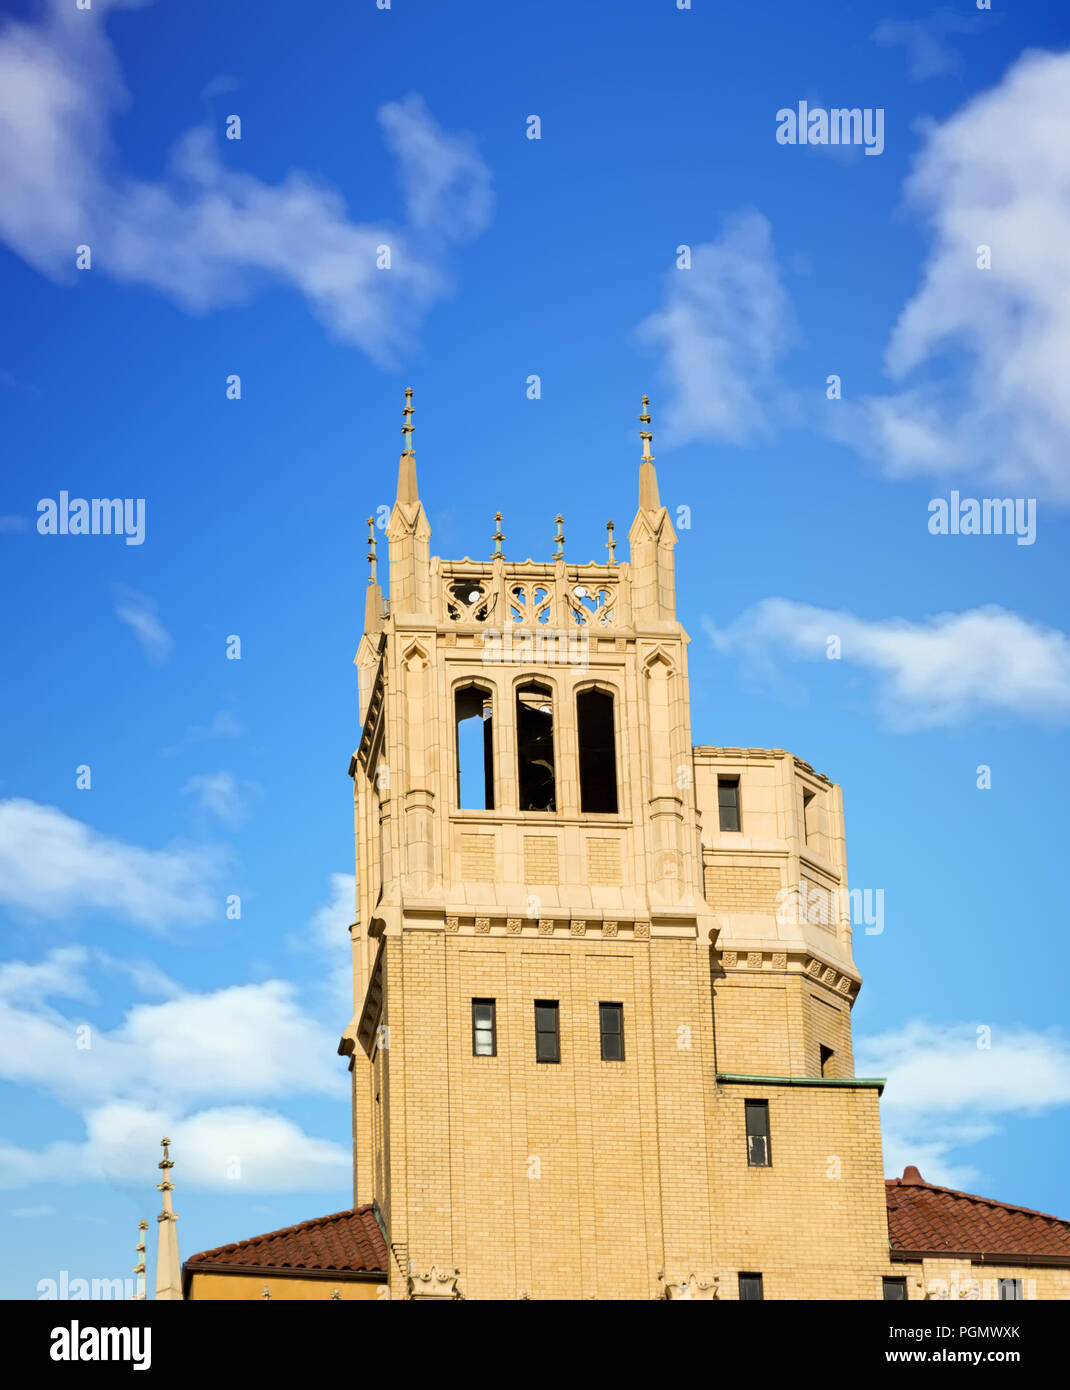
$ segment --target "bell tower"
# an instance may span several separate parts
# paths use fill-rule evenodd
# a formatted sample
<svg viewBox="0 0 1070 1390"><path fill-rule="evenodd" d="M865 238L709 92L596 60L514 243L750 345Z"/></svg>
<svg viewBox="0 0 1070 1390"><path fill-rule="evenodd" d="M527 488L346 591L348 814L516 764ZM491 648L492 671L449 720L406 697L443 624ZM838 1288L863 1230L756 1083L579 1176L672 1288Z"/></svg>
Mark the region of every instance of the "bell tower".
<svg viewBox="0 0 1070 1390"><path fill-rule="evenodd" d="M406 391L396 500L387 525L389 597L379 589L375 531L371 525L364 631L358 648L361 736L349 768L354 783L358 901L353 928L354 1015L339 1048L352 1059L355 1203L376 1202L389 1242L392 1297L639 1298L717 1288L717 1141L729 1109L719 1104L714 998L722 932L778 936L769 910L736 919L708 885L749 883L746 850L703 822L717 816L715 751L691 749L686 632L676 616L673 525L659 497L648 398L642 400L637 510L629 532L629 559L617 560L613 522L607 523L606 558L578 564L565 555L564 517L559 511L549 559L510 559L500 511L487 558L444 560L430 554L431 530L418 489L411 390ZM786 946L745 955L802 977L811 960L802 934L793 967ZM735 991L728 1029L746 1054L752 996ZM820 941L821 951L858 986L845 934ZM800 1038L782 1051L808 1066L802 1006L783 1015ZM828 798L827 841L837 845L837 802ZM791 863L777 849L766 856L789 882Z"/></svg>

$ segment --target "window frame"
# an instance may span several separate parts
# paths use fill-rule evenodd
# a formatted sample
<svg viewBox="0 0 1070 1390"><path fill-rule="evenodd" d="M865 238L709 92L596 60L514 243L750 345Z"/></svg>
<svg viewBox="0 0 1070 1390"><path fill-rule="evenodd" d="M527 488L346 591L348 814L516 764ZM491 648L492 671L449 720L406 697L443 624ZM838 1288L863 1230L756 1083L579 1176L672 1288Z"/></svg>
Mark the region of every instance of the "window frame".
<svg viewBox="0 0 1070 1390"><path fill-rule="evenodd" d="M717 773L717 801L719 829L720 833L742 833L742 774L725 774ZM723 824L725 807L721 800L721 785L733 785L735 790L734 808L736 823L735 827L727 827Z"/></svg>
<svg viewBox="0 0 1070 1390"><path fill-rule="evenodd" d="M738 1301L764 1301L764 1284L762 1272L739 1272L737 1276L738 1284ZM744 1281L748 1281L749 1285L757 1291L744 1294Z"/></svg>
<svg viewBox="0 0 1070 1390"><path fill-rule="evenodd" d="M620 731L618 725L618 714L619 702L617 690L611 685L596 680L579 686L574 690L575 727L576 731L576 764L579 813L586 816L618 816L622 814L622 783L620 763ZM580 698L596 694L609 699L611 706L610 730L612 741L613 795L616 807L611 811L597 811L584 809L583 744L580 710Z"/></svg>
<svg viewBox="0 0 1070 1390"><path fill-rule="evenodd" d="M560 794L559 746L560 738L557 716L560 705L560 692L554 680L541 674L528 672L515 679L512 684L512 732L514 745L513 756L516 807L522 815L556 815L561 809ZM532 688L546 692L551 709L550 747L553 782L553 806L541 809L528 809L522 805L521 744L519 711L521 703L520 696Z"/></svg>
<svg viewBox="0 0 1070 1390"><path fill-rule="evenodd" d="M747 1166L757 1168L772 1168L771 1141L771 1129L768 1100L760 1098L744 1099L745 1116L744 1114L747 1161ZM758 1139L764 1140L764 1161L755 1160L756 1147L751 1142ZM754 1128L751 1123L751 1117L756 1114L764 1117L764 1127Z"/></svg>
<svg viewBox="0 0 1070 1390"><path fill-rule="evenodd" d="M472 997L472 1057L497 1057L496 999L485 997ZM477 1045L479 1030L481 1025L477 1025L476 1008L489 1006L490 1016L489 1026L491 1050L487 1052L478 1051ZM482 1025L484 1032L487 1025Z"/></svg>
<svg viewBox="0 0 1070 1390"><path fill-rule="evenodd" d="M624 1036L624 1006L622 1002L599 1001L599 1012L600 1053L602 1062L623 1063L626 1058ZM618 1039L619 1056L607 1056L606 1047L607 1039ZM617 1025L615 1029L607 1029L606 1025L607 1017L616 1019Z"/></svg>
<svg viewBox="0 0 1070 1390"><path fill-rule="evenodd" d="M498 735L497 714L498 693L494 685L478 678L469 676L458 681L453 685L452 701L455 809L460 812L477 814L496 811L496 766ZM486 726L488 721L483 719L483 766L484 806L466 807L463 803L461 784L461 771L460 721L457 712L458 699L468 691L474 691L483 697L483 703L490 705L490 731L488 739Z"/></svg>
<svg viewBox="0 0 1070 1390"><path fill-rule="evenodd" d="M560 1014L560 1004L559 1000L535 999L534 1004L535 1042L535 1060L537 1064L561 1064ZM553 1029L540 1028L540 1010L552 1010L553 1018ZM544 1036L553 1040L553 1056L540 1056L540 1040Z"/></svg>

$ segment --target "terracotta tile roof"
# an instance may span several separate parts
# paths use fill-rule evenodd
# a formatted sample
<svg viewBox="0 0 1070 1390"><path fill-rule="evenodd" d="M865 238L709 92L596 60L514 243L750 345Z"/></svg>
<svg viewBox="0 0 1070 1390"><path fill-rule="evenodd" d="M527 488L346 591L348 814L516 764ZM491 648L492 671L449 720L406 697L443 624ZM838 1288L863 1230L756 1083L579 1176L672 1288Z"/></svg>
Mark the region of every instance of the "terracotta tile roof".
<svg viewBox="0 0 1070 1390"><path fill-rule="evenodd" d="M387 1267L387 1248L372 1205L367 1205L304 1221L295 1225L193 1255L186 1261L187 1273L196 1273L199 1268L232 1268L239 1274L244 1267L301 1271L326 1270L342 1273L385 1272Z"/></svg>
<svg viewBox="0 0 1070 1390"><path fill-rule="evenodd" d="M916 1167L907 1166L902 1177L885 1181L891 1250L957 1253L990 1257L1002 1254L1041 1259L1045 1263L1070 1263L1070 1222L1047 1214L924 1182Z"/></svg>

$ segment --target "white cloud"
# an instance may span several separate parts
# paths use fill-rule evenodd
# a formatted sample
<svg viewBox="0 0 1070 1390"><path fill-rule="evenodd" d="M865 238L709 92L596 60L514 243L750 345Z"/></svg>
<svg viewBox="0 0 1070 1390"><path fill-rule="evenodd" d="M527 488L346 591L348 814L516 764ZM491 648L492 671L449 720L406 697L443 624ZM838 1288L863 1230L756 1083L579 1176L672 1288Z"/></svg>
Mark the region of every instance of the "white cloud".
<svg viewBox="0 0 1070 1390"><path fill-rule="evenodd" d="M261 283L276 281L297 290L328 330L385 365L394 361L417 327L421 316L448 288L444 247L483 231L491 212L490 173L469 141L441 131L416 95L381 108L379 121L398 160L411 224L401 228L351 221L342 194L301 171L291 171L277 184L225 166L209 129L188 130L177 142L170 170L155 183L124 175L110 137L110 120L129 102L103 22L114 0L98 0L90 11L78 11L64 0L50 0L47 17L39 26L10 20L0 33L0 237L35 268L56 279L73 279L76 246L91 246L94 269L121 281L150 286L196 312L247 299ZM376 267L378 246L391 247L391 269Z"/></svg>
<svg viewBox="0 0 1070 1390"><path fill-rule="evenodd" d="M942 123L929 126L926 142L906 187L908 199L925 214L935 238L920 287L901 312L887 348L887 370L902 386L898 392L865 400L861 412L837 412L843 438L876 453L891 474L971 475L997 488L1070 501L1070 395L1065 388L1065 365L1070 359L1070 299L1060 290L1070 279L1070 146L1064 136L1070 117L1070 54L1024 54L997 86L978 95ZM991 247L992 269L977 269L980 246Z"/></svg>
<svg viewBox="0 0 1070 1390"><path fill-rule="evenodd" d="M278 1113L246 1106L211 1108L183 1115L172 1109L147 1107L126 1101L98 1107L87 1114L85 1141L57 1141L34 1151L0 1139L0 1188L16 1188L42 1182L53 1184L93 1181L145 1185L159 1158L159 1140L166 1134L173 1142L171 1153L176 1165L173 1175L177 1190L210 1189L239 1193L245 1191L311 1191L343 1186L351 1180L351 1154L344 1145L306 1135L299 1126Z"/></svg>
<svg viewBox="0 0 1070 1390"><path fill-rule="evenodd" d="M986 606L959 613L943 613L917 622L900 618L872 621L843 610L826 609L773 597L748 608L728 627L719 629L707 619L702 624L716 649L763 662L779 655L806 660L826 660L830 637L840 638L843 663L862 666L876 676L880 710L895 727L912 728L948 725L975 714L995 711L1039 718L1064 718L1070 710L1070 641L1063 632L1037 624L999 606Z"/></svg>
<svg viewBox="0 0 1070 1390"><path fill-rule="evenodd" d="M222 864L218 851L205 849L146 850L99 833L61 810L21 798L0 801L0 904L39 918L55 920L90 911L112 912L140 925L159 929L169 923L202 921L220 910L211 888Z"/></svg>
<svg viewBox="0 0 1070 1390"><path fill-rule="evenodd" d="M352 945L348 928L354 919L356 898L356 882L354 874L334 873L329 876L329 897L309 918L301 933L291 938L290 944L298 949L312 948L322 956L327 967L326 984L329 1005L345 1017L338 1031L348 1024L353 1003Z"/></svg>
<svg viewBox="0 0 1070 1390"><path fill-rule="evenodd" d="M666 404L659 407L659 425L676 443L699 438L743 442L769 433L771 414L784 405L774 399L782 393L775 379L776 364L794 335L794 319L774 255L770 223L762 214L751 212L735 216L718 240L693 246L691 268L667 272L663 305L637 326L637 342L661 354L659 377L670 393Z"/></svg>
<svg viewBox="0 0 1070 1390"><path fill-rule="evenodd" d="M159 1002L133 1004L115 1028L96 1028L84 1016L60 1012L46 1001L61 996L92 1000L94 996L83 976L89 957L71 948L54 952L36 966L14 961L0 966L0 1080L34 1086L77 1108L114 1099L159 1101L165 1097L179 1105L206 1100L246 1100L273 1095L312 1094L339 1096L345 1093L345 1076L335 1054L336 1037L300 1009L292 984L279 980L232 986L205 993L184 992Z"/></svg>
<svg viewBox="0 0 1070 1390"><path fill-rule="evenodd" d="M83 1016L59 1012L49 1001L55 997L96 998L85 975L91 963L110 970L111 961L78 948L61 948L34 964L16 961L0 964L0 1080L33 1087L83 1116L86 1140L55 1142L36 1152L0 1139L0 1187L14 1187L44 1181L142 1181L156 1162L152 1152L165 1132L182 1152L184 1184L224 1188L232 1184L226 1165L239 1160L242 1183L261 1190L299 1190L333 1185L344 1179L350 1159L345 1147L310 1137L286 1117L249 1103L270 1096L321 1095L342 1100L347 1090L345 1071L335 1055L334 1037L302 1011L291 984L277 980L196 994L184 992L163 1002L134 1004L114 1029L87 1027Z"/></svg>
<svg viewBox="0 0 1070 1390"><path fill-rule="evenodd" d="M977 1181L978 1169L955 1159L955 1150L997 1134L1007 1118L1016 1115L1039 1115L1070 1104L1070 1045L1058 1032L1042 1033L1022 1027L990 1027L973 1024L951 1025L914 1021L897 1030L856 1040L855 1058L856 1075L883 1075L888 1082L881 1104L886 1174L896 1176L912 1162L929 1182L960 1188Z"/></svg>
<svg viewBox="0 0 1070 1390"><path fill-rule="evenodd" d="M167 660L172 651L172 638L160 620L153 600L124 586L117 586L115 597L115 612L117 617L130 627L148 660L154 664L160 664Z"/></svg>
<svg viewBox="0 0 1070 1390"><path fill-rule="evenodd" d="M200 806L231 828L237 828L245 820L246 810L242 794L234 774L226 770L211 774L198 775L190 778L183 787L184 792L195 796Z"/></svg>

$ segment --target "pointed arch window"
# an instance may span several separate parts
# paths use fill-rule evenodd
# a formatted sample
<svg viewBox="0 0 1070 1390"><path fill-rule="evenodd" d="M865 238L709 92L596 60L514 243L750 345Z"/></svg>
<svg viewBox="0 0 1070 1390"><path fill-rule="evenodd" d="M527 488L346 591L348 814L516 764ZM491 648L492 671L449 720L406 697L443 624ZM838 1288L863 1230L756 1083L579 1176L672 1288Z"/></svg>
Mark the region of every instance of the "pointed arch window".
<svg viewBox="0 0 1070 1390"><path fill-rule="evenodd" d="M455 693L455 720L458 808L494 810L493 729L493 705L491 692L476 684L470 684L457 689Z"/></svg>
<svg viewBox="0 0 1070 1390"><path fill-rule="evenodd" d="M516 725L519 810L524 811L555 811L556 803L553 712L553 693L549 686L531 680L516 690Z"/></svg>
<svg viewBox="0 0 1070 1390"><path fill-rule="evenodd" d="M579 752L580 812L603 814L616 814L618 810L614 715L614 698L612 693L596 688L579 691L576 701Z"/></svg>

